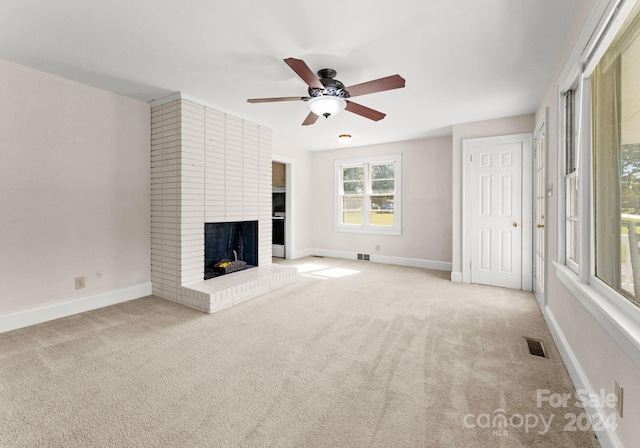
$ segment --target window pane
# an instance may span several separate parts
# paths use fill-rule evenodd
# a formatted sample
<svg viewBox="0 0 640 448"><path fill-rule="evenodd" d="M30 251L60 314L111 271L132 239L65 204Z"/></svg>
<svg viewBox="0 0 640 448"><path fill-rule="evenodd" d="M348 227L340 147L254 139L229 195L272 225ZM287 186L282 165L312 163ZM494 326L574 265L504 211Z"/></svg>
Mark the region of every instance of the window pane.
<svg viewBox="0 0 640 448"><path fill-rule="evenodd" d="M572 90L567 91L565 95L565 137L566 159L566 175L576 171L576 164L577 160L576 153L577 148L576 147L578 127L577 124L577 111L578 105L577 100L580 94L578 86Z"/></svg>
<svg viewBox="0 0 640 448"><path fill-rule="evenodd" d="M631 298L640 297L640 256L636 223L640 221L640 185L640 150L640 83L640 43L639 4L633 12L597 66L593 76L593 116L596 274L604 282Z"/></svg>
<svg viewBox="0 0 640 448"><path fill-rule="evenodd" d="M371 189L373 194L385 194L394 193L395 189L395 164L380 164L380 165L371 165Z"/></svg>
<svg viewBox="0 0 640 448"><path fill-rule="evenodd" d="M580 236L579 227L579 221L570 221L569 224L572 237L569 242L569 258L578 263L580 262L579 255Z"/></svg>
<svg viewBox="0 0 640 448"><path fill-rule="evenodd" d="M343 167L343 181L349 181L357 180L364 181L364 166L359 166L355 167Z"/></svg>
<svg viewBox="0 0 640 448"><path fill-rule="evenodd" d="M568 195L569 193L569 218L578 218L579 214L579 199L578 180L577 176L574 176L569 179Z"/></svg>
<svg viewBox="0 0 640 448"><path fill-rule="evenodd" d="M640 143L634 143L632 144L623 144L621 148L622 162L621 208L623 214L640 215Z"/></svg>
<svg viewBox="0 0 640 448"><path fill-rule="evenodd" d="M371 196L370 221L372 225L383 226L394 226L394 196Z"/></svg>
<svg viewBox="0 0 640 448"><path fill-rule="evenodd" d="M343 184L343 188L344 194L363 194L364 192L364 181L345 181Z"/></svg>
<svg viewBox="0 0 640 448"><path fill-rule="evenodd" d="M357 166L355 167L343 167L342 170L343 190L344 194L364 194L365 190L364 171L364 166Z"/></svg>
<svg viewBox="0 0 640 448"><path fill-rule="evenodd" d="M392 179L388 180L372 180L372 193L377 194L394 193L395 189L395 181Z"/></svg>
<svg viewBox="0 0 640 448"><path fill-rule="evenodd" d="M371 166L371 178L375 180L378 179L395 179L395 163L390 163L388 164L376 164Z"/></svg>
<svg viewBox="0 0 640 448"><path fill-rule="evenodd" d="M567 196L568 200L567 209L567 217L568 221L567 232L567 257L577 263L580 263L579 254L580 239L579 210L579 199L578 178L574 173L567 181Z"/></svg>
<svg viewBox="0 0 640 448"><path fill-rule="evenodd" d="M342 224L355 224L364 225L364 196L344 196L342 199Z"/></svg>
<svg viewBox="0 0 640 448"><path fill-rule="evenodd" d="M354 166L352 167L342 169L342 180L345 181L356 180L364 182L364 166Z"/></svg>

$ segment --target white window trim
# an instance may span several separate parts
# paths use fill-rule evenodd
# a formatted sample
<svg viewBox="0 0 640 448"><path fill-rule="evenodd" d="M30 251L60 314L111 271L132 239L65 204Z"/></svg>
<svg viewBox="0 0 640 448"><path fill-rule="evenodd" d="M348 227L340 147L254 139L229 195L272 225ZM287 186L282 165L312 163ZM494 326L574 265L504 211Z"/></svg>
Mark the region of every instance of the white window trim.
<svg viewBox="0 0 640 448"><path fill-rule="evenodd" d="M391 154L381 156L363 157L335 160L335 178L334 183L335 187L334 197L335 201L334 212L334 231L345 232L367 234L373 234L394 235L398 236L402 234L402 225L401 221L402 213L402 154ZM370 225L342 224L341 219L340 185L341 183L342 167L352 165L365 165L382 163L391 162L395 163L394 223L394 227L386 227ZM368 210L365 206L365 215ZM368 192L365 196L370 196Z"/></svg>
<svg viewBox="0 0 640 448"><path fill-rule="evenodd" d="M601 0L596 7L561 77L557 87L557 111L563 110L562 93L575 84L576 80L580 83L581 109L580 129L580 141L577 150L579 154L580 185L581 229L580 263L576 272L572 270L566 258L566 210L565 159L563 138L564 132L558 132L557 173L558 196L557 205L557 259L554 263L557 277L600 324L621 348L633 361L636 366L640 368L640 308L595 276L594 219L592 207L593 199L591 164L592 157L590 95L590 77L592 72L631 10L638 0ZM563 129L563 114L558 114L558 129Z"/></svg>

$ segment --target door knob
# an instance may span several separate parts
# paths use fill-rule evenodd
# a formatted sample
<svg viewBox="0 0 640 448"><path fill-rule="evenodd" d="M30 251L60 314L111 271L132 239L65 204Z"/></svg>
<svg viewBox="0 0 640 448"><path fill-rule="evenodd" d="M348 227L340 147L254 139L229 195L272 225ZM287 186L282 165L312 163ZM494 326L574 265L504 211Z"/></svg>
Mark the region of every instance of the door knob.
<svg viewBox="0 0 640 448"><path fill-rule="evenodd" d="M544 228L544 224L537 224L536 227L539 228Z"/></svg>
<svg viewBox="0 0 640 448"><path fill-rule="evenodd" d="M516 228L518 227L518 222L513 222L513 227L517 227Z"/></svg>

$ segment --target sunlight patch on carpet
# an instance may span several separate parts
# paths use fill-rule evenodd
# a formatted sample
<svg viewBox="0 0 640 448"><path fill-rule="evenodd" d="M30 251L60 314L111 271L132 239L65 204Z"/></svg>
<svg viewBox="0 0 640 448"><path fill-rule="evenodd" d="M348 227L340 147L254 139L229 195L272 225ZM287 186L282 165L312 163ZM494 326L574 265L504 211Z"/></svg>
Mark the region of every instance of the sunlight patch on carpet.
<svg viewBox="0 0 640 448"><path fill-rule="evenodd" d="M298 272L302 274L303 273L326 269L327 267L328 266L324 265L309 263L305 263L307 264L303 264L295 265L295 266L298 270Z"/></svg>
<svg viewBox="0 0 640 448"><path fill-rule="evenodd" d="M330 278L337 278L346 276L360 273L360 271L341 268L326 269L328 270L317 271L312 274L319 276Z"/></svg>

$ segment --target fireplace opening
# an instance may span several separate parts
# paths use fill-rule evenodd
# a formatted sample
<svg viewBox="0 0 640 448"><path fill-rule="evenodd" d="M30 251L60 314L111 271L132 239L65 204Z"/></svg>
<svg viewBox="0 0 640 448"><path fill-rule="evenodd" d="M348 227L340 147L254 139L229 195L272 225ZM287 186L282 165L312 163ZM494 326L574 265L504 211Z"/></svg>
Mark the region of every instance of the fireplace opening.
<svg viewBox="0 0 640 448"><path fill-rule="evenodd" d="M242 222L205 223L205 263L204 276L205 280L241 270L258 266L258 221L244 221Z"/></svg>

